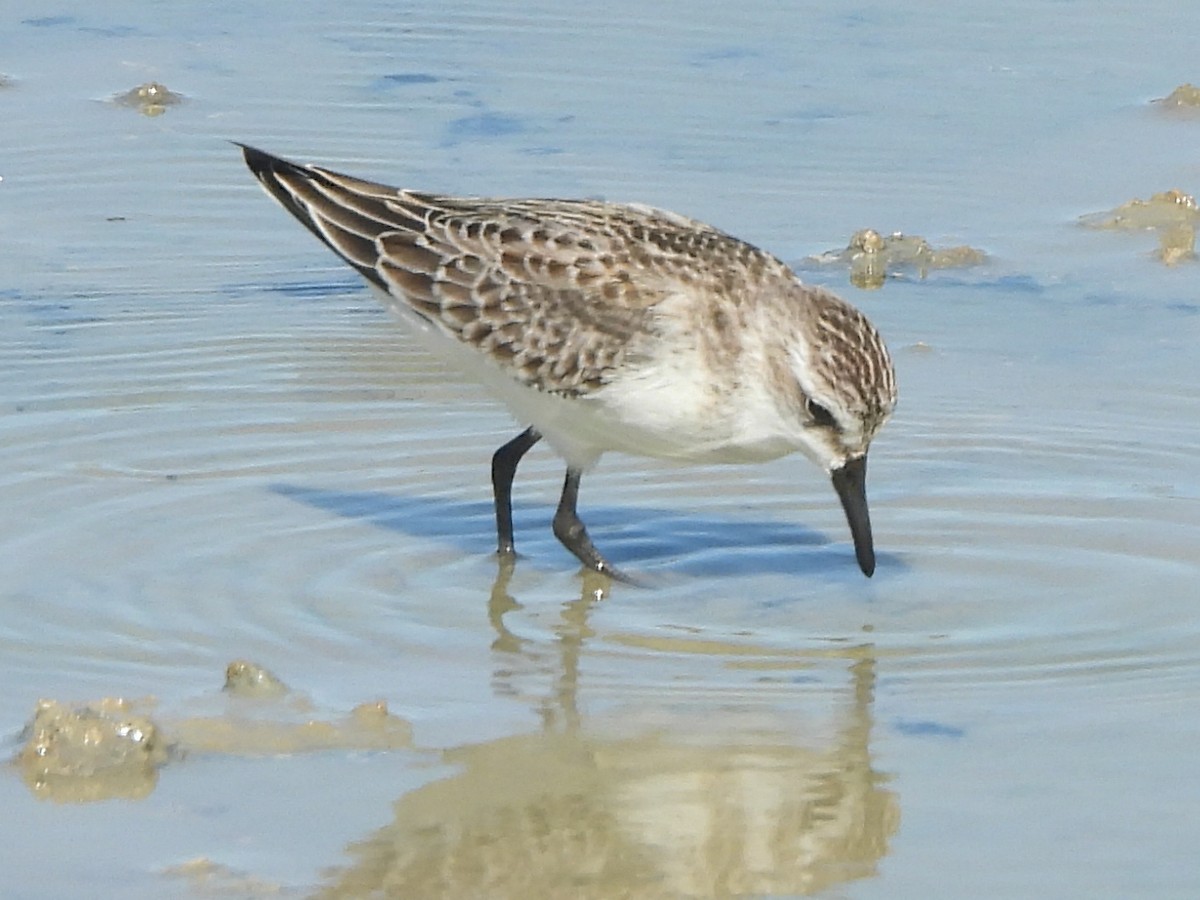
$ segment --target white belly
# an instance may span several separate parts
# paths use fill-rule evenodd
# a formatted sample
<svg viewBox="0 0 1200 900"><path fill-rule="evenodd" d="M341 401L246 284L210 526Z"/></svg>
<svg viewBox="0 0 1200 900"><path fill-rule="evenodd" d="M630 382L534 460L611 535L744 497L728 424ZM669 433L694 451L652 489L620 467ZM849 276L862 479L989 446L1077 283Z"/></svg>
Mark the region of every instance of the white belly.
<svg viewBox="0 0 1200 900"><path fill-rule="evenodd" d="M532 425L571 467L585 470L593 466L604 452L612 451L683 462L706 463L739 463L769 461L799 449L778 424L778 415L766 394L753 386L734 394L713 391L705 372L693 370L694 360L684 358L649 364L617 375L605 387L582 397L566 397L533 389L513 378L497 363L416 315L412 309L379 289L372 288L389 309L397 313L408 329L429 351L480 384L507 407L521 425Z"/></svg>

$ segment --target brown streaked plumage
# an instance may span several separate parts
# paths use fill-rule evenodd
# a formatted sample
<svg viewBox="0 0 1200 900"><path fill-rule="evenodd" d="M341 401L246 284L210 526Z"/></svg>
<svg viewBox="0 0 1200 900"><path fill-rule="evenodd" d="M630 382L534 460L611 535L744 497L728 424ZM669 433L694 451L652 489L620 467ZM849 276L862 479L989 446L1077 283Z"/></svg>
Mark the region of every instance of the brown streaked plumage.
<svg viewBox="0 0 1200 900"><path fill-rule="evenodd" d="M894 372L881 337L861 313L826 290L801 284L788 267L769 254L700 222L649 207L588 201L458 198L388 187L243 147L247 164L269 193L361 274L430 347L447 355L506 403L529 428L493 455L493 478L500 554L512 555L511 482L520 458L544 436L567 461L567 478L554 522L555 535L588 567L621 577L593 545L575 510L580 476L608 449L679 460L737 462L771 459L799 449L830 472L850 525L860 567L869 576L876 565L865 493L865 458L870 441L891 413L896 399Z"/></svg>

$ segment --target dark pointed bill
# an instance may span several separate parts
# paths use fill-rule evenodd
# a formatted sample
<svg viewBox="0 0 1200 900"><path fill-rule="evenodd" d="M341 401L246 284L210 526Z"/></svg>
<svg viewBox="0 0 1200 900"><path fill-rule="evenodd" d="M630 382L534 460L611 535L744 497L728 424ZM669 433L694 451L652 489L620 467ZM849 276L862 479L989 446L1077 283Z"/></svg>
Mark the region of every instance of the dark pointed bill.
<svg viewBox="0 0 1200 900"><path fill-rule="evenodd" d="M841 468L834 469L831 473L832 481L845 513L854 543L857 561L864 574L870 578L875 569L875 556L866 493L866 455L848 460Z"/></svg>

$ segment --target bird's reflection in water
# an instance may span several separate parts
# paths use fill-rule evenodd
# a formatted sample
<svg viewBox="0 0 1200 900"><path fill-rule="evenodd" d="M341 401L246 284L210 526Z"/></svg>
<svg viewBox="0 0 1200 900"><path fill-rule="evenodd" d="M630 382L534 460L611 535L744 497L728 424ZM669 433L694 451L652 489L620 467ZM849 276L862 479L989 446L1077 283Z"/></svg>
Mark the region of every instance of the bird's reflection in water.
<svg viewBox="0 0 1200 900"><path fill-rule="evenodd" d="M581 597L563 606L552 644L518 637L505 626L505 616L521 607L509 594L510 569L502 568L487 609L494 630L495 688L519 697L518 680L553 681L535 701L544 725L538 732L447 750L443 758L459 772L399 798L393 822L349 849L351 864L332 873L319 897L523 898L645 898L807 894L874 874L899 821L899 802L871 765L870 748L875 662L869 645L813 653L801 663L844 674L846 687L837 689L832 727L822 726L816 739L804 729L804 685L798 685L785 713L757 702L743 719L727 697L663 697L663 704L690 710L664 727L612 727L611 715L597 722L580 710L580 660L592 635L588 616L607 588L601 575L585 578ZM813 719L829 720L829 690L813 696Z"/></svg>

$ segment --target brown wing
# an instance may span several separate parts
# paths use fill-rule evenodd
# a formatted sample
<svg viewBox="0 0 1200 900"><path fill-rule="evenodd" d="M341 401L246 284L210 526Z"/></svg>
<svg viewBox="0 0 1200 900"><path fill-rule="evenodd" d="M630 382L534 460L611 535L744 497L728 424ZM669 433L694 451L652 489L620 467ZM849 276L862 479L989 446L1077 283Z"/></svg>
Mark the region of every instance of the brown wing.
<svg viewBox="0 0 1200 900"><path fill-rule="evenodd" d="M490 356L520 380L542 390L578 395L599 388L631 349L631 338L654 328L653 307L668 295L696 287L727 292L745 283L747 262L759 269L773 260L755 249L698 222L647 209L586 201L460 199L403 190L356 179L317 167L300 166L244 146L247 164L267 190L308 228L374 284L403 301L425 319ZM712 265L726 255L730 266Z"/></svg>
<svg viewBox="0 0 1200 900"><path fill-rule="evenodd" d="M611 253L590 242L575 226L537 218L531 210L518 211L501 202L452 199L391 188L314 167L299 166L245 147L247 163L269 192L310 230L374 284L403 301L425 319L490 356L520 380L540 389L571 394L585 393L604 383L606 373L620 363L632 335L647 326L648 309L662 294L635 284L631 274L619 268Z"/></svg>

